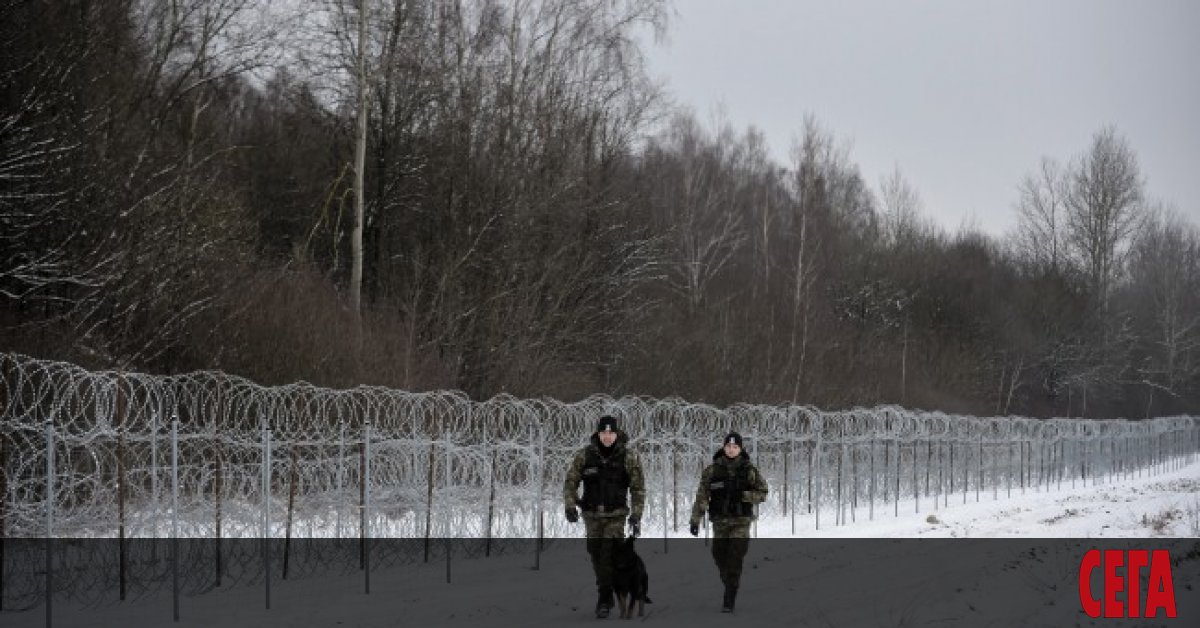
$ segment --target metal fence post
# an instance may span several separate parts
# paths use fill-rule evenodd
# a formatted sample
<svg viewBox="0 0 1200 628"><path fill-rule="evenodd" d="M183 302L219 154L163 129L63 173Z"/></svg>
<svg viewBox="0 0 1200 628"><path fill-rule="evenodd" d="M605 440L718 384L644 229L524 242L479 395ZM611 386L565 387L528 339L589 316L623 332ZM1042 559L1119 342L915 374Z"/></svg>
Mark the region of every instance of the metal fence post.
<svg viewBox="0 0 1200 628"><path fill-rule="evenodd" d="M172 531L171 535L172 557L173 621L178 622L180 618L179 599L179 535L178 512L179 505L178 500L179 493L178 488L178 427L179 421L177 416L173 416L171 427L172 465Z"/></svg>
<svg viewBox="0 0 1200 628"><path fill-rule="evenodd" d="M270 535L271 481L271 431L265 413L261 419L262 458L263 526L263 535L262 546L264 565L265 605L266 609L270 610L271 598L271 580L270 549L269 545Z"/></svg>
<svg viewBox="0 0 1200 628"><path fill-rule="evenodd" d="M46 493L46 586L45 593L46 611L45 616L47 628L52 628L52 611L53 561L52 557L55 490L55 468L54 429L52 419L47 419L45 424L47 466Z"/></svg>
<svg viewBox="0 0 1200 628"><path fill-rule="evenodd" d="M363 521L364 549L363 553L365 594L370 594L370 541L371 535L370 512L370 446L371 428L369 420L365 420L363 429L364 451L363 504Z"/></svg>

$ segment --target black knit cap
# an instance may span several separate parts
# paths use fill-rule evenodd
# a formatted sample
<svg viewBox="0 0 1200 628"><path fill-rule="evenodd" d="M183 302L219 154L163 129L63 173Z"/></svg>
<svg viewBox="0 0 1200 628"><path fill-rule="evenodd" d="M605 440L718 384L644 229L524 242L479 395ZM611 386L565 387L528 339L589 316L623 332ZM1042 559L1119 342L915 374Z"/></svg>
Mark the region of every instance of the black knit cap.
<svg viewBox="0 0 1200 628"><path fill-rule="evenodd" d="M616 432L618 429L616 418L608 415L604 415L599 419L596 430L597 433L609 430Z"/></svg>
<svg viewBox="0 0 1200 628"><path fill-rule="evenodd" d="M742 437L739 433L731 431L724 439L722 445L723 446L731 442L739 446L740 448L743 447L743 441Z"/></svg>

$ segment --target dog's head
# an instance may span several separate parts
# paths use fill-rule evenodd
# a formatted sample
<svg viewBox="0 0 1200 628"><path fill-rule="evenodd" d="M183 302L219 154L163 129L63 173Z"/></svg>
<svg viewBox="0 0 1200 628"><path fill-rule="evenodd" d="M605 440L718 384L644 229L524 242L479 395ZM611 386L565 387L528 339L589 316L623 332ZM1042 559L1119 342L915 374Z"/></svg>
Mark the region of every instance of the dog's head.
<svg viewBox="0 0 1200 628"><path fill-rule="evenodd" d="M637 537L629 536L615 545L613 553L613 561L614 567L618 569L629 568L636 564L637 556L634 545Z"/></svg>

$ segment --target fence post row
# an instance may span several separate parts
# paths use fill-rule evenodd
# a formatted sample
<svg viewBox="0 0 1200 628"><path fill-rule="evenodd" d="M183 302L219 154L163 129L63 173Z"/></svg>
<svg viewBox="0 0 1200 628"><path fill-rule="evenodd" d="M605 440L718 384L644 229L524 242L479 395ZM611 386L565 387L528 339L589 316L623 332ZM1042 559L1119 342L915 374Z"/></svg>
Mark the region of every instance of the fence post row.
<svg viewBox="0 0 1200 628"><path fill-rule="evenodd" d="M296 525L339 538L357 534L366 591L370 591L370 539L380 536L424 537L427 562L435 534L446 535L447 580L451 574L451 537L472 536L486 539L484 554L493 554L495 538L536 535L535 567L540 566L543 539L581 534L545 505L560 502L552 480L591 433L600 412L616 412L643 453L650 506L645 530L663 531L664 550L690 505L696 472L727 427L746 434L757 465L780 496L759 505L763 517L788 516L794 533L806 526L818 529L832 510L835 526L856 522L858 507L866 507L870 521L890 505L898 517L902 501L913 500L912 511L943 508L961 490L963 503L989 489L996 500L1014 493L1062 491L1174 473L1196 462L1200 447L1200 419L1188 416L1132 421L966 417L882 407L834 413L801 406L736 406L723 409L671 399L593 397L574 403L501 397L475 404L456 392L413 393L378 389L338 391L299 386L268 388L220 372L164 377L115 372L92 373L71 365L0 353L0 567L7 538L47 536L45 597L49 616L56 567L61 577L71 558L48 542L57 534L72 535L78 526L116 531L118 550L107 569L117 573L120 600L126 598L131 560L128 537L160 537L170 527L174 594L191 575L176 543L184 534L216 541L216 586L222 586L222 538L261 536L266 607L270 608L274 439L287 448L287 505L283 544L283 577L297 572ZM0 571L0 609L32 603L17 599L7 571ZM170 437L170 503L165 499L159 447ZM253 504L256 484L261 491L261 517ZM358 530L352 522L356 479ZM361 429L356 478L354 446ZM73 457L86 448L86 464Z"/></svg>

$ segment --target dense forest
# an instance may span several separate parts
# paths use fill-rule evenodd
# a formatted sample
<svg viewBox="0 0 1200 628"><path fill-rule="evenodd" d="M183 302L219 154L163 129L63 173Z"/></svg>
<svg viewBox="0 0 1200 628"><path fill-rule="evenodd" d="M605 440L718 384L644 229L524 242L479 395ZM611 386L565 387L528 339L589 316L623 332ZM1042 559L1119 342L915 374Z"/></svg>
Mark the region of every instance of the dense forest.
<svg viewBox="0 0 1200 628"><path fill-rule="evenodd" d="M844 140L801 112L787 164L772 158L761 132L699 119L647 75L643 54L654 33L669 32L670 5L658 0L308 0L286 3L251 0L0 0L0 349L91 366L167 373L216 368L268 384L302 380L335 388L367 384L415 390L457 388L478 399L501 393L574 399L596 392L681 397L692 401L812 404L826 409L887 403L954 412L1131 418L1200 411L1200 231L1148 190L1135 150L1116 127L1102 127L1073 155L1030 156L1029 173L1011 187L1019 228L1001 239L965 227L951 233L925 219L918 186L898 171L878 182L865 181Z"/></svg>

